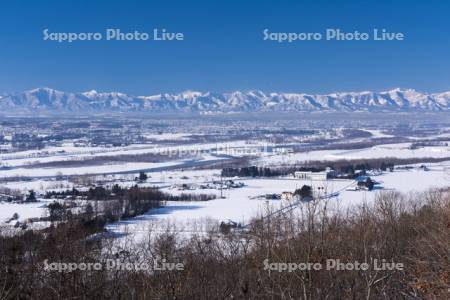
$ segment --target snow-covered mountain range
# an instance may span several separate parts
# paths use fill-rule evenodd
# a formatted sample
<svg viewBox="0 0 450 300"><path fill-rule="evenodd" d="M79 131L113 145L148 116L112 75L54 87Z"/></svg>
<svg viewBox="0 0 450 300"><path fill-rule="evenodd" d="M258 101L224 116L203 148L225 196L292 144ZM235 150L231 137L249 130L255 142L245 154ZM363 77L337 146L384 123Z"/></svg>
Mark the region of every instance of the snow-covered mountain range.
<svg viewBox="0 0 450 300"><path fill-rule="evenodd" d="M258 91L223 93L201 92L195 92L189 91L177 94L161 94L149 96L134 96L116 92L102 92L92 91L80 93L64 92L47 88L40 88L27 91L0 95L0 110L4 113L24 113L37 112L60 113L76 113L129 112L198 112L202 113L219 112L293 112L334 111L338 112L351 111L450 111L450 92L429 94L420 92L410 89L395 89L383 92L350 92L334 93L323 95L299 93L266 93Z"/></svg>

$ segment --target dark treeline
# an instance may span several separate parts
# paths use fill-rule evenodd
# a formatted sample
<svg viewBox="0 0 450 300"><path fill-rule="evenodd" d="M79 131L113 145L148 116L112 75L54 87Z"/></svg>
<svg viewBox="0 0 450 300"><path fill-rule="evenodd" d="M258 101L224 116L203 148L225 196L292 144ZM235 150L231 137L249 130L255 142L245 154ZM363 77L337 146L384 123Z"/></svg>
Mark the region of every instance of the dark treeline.
<svg viewBox="0 0 450 300"><path fill-rule="evenodd" d="M100 186L90 187L87 191L83 191L73 188L71 190L59 191L47 191L43 198L47 198L45 199L57 198L61 199L66 198L77 197L79 196L84 198L87 200L109 200L118 199L145 198L150 198L159 200L163 200L164 194L157 188L152 187L148 188L143 188L136 185L132 187L128 188L123 188L116 184L110 189Z"/></svg>
<svg viewBox="0 0 450 300"><path fill-rule="evenodd" d="M169 201L207 201L212 200L217 198L218 197L214 194L200 194L186 193L182 193L178 195L176 195L166 194L166 200Z"/></svg>
<svg viewBox="0 0 450 300"><path fill-rule="evenodd" d="M64 191L48 191L43 198L50 199L58 199L73 200L79 198L90 201L85 211L91 211L96 215L102 215L106 218L106 222L113 222L122 219L126 219L140 215L145 213L152 209L160 207L167 201L207 201L217 198L212 194L188 194L172 195L161 191L155 187L139 187L136 185L129 188L123 188L116 184L110 189L100 186L92 187L85 191L81 191L75 188ZM58 213L57 216L64 214L57 210L54 211ZM52 219L58 219L56 216ZM97 207L92 207L94 205Z"/></svg>
<svg viewBox="0 0 450 300"><path fill-rule="evenodd" d="M245 166L233 165L222 169L222 176L227 177L232 177L236 176L241 177L268 177L285 176L293 173L296 171L307 171L318 172L323 171L328 167L340 173L340 177L353 178L353 175L358 175L365 171L372 170L391 171L395 166L420 163L430 163L448 160L450 158L414 158L408 159L386 158L382 158L380 159L367 159L349 160L327 161L307 161L300 164L292 164L284 166L270 167Z"/></svg>
<svg viewBox="0 0 450 300"><path fill-rule="evenodd" d="M87 214L104 218L106 222L113 222L122 219L126 219L140 215L145 213L152 209L161 207L166 199L166 195L156 188L143 188L136 186L125 188L115 185L110 190L100 186L92 187L86 191L81 191L75 188L70 190L55 192L57 191L48 191L43 198L50 199L55 199L74 200L78 197L89 201L85 209ZM50 214L50 219L55 220L65 220L66 212L63 212L64 206L57 201L53 206L49 206Z"/></svg>
<svg viewBox="0 0 450 300"><path fill-rule="evenodd" d="M174 195L162 192L156 187L140 187L136 185L129 188L125 188L116 184L110 189L100 186L92 187L85 191L81 191L75 188L63 191L47 191L43 198L50 199L54 198L61 199L81 197L87 200L94 200L101 201L123 199L142 198L153 199L163 201L202 201L215 199L216 196L212 194L186 194Z"/></svg>
<svg viewBox="0 0 450 300"><path fill-rule="evenodd" d="M308 161L299 165L294 165L293 168L302 167L312 167L322 169L329 167L337 171L345 173L351 170L377 170L388 171L396 166L403 165L422 163L434 163L439 162L446 161L450 159L449 157L445 158L412 158L406 159L394 158L386 157L388 158L366 159L345 160L329 161Z"/></svg>
<svg viewBox="0 0 450 300"><path fill-rule="evenodd" d="M0 299L7 299L370 299L447 299L450 286L450 259L448 249L450 242L450 196L447 191L432 191L407 200L404 195L393 192L384 192L377 196L372 206L364 206L349 214L337 214L329 217L325 208L313 202L305 204L305 213L278 215L265 222L255 221L247 233L232 231L225 235L195 235L185 240L175 233L165 233L146 243L133 243L117 248L97 234L102 231L101 223L86 215L72 217L66 222L54 225L43 231L28 231L21 235L12 236L0 235ZM168 262L182 262L185 269L177 271L106 270L62 272L43 270L44 261L72 263L96 263L107 257L129 262L144 261L151 265L156 260L163 258ZM372 265L375 259L404 264L402 270L376 270L372 267L367 270L297 269L292 272L273 270L266 266L273 263L296 263L325 264L328 258L338 260L345 264L351 262L367 262Z"/></svg>
<svg viewBox="0 0 450 300"><path fill-rule="evenodd" d="M301 171L320 172L325 171L326 167L329 167L336 170L344 176L347 177L356 174L355 170L364 171L373 169L371 165L367 162L365 163L351 164L353 163L339 165L341 164L328 163L324 164L320 163L314 164L309 164L309 166L299 166L277 167L270 168L268 167L259 167L255 166L235 168L230 167L222 169L222 176L227 177L232 177L236 176L241 177L272 177L285 176L293 173L297 171ZM393 168L394 164L382 164L381 169L385 171L389 168Z"/></svg>
<svg viewBox="0 0 450 300"><path fill-rule="evenodd" d="M268 177L286 175L281 173L281 170L277 169L273 169L265 167L250 166L248 167L234 168L230 167L224 168L221 173L223 177L232 177L236 176L243 177Z"/></svg>

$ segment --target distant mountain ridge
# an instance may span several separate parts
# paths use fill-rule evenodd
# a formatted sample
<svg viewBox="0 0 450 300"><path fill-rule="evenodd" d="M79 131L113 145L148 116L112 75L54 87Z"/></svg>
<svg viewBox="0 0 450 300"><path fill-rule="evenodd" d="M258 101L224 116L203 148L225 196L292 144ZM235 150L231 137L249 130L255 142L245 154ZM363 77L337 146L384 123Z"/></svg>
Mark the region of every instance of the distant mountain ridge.
<svg viewBox="0 0 450 300"><path fill-rule="evenodd" d="M134 96L116 92L101 92L93 91L78 93L64 92L48 88L38 88L32 90L0 95L0 108L2 112L15 113L45 112L52 113L77 113L128 112L156 112L160 113L185 112L213 113L242 112L310 112L318 111L329 112L351 112L374 111L397 112L420 111L450 111L450 92L438 93L431 94L418 92L412 89L395 89L383 92L351 92L333 93L324 95L299 93L266 93L259 91L220 93L187 91L179 94L161 94L149 96Z"/></svg>

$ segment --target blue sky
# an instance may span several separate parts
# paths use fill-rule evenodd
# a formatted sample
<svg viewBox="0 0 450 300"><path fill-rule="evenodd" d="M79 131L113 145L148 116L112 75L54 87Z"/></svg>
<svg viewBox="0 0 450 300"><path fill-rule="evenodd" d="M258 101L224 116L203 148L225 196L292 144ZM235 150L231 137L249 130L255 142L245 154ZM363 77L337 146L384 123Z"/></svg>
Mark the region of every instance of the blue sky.
<svg viewBox="0 0 450 300"><path fill-rule="evenodd" d="M173 1L3 1L0 5L0 93L23 90L45 86L68 91L84 91L94 89L101 91L120 91L137 95L190 90L230 91L259 89L265 91L324 93L336 91L384 90L396 87L412 88L427 92L450 90L450 17L450 3L444 1ZM123 31L152 31L154 27L185 33L185 40L181 42L130 41L99 41L64 43L44 41L42 31L46 28L53 32L103 32L107 28L119 28ZM340 28L345 31L371 32L375 28L384 28L390 31L403 32L406 36L404 41L381 42L377 41L318 41L283 43L264 41L262 32L266 27L274 32L322 32L327 28Z"/></svg>

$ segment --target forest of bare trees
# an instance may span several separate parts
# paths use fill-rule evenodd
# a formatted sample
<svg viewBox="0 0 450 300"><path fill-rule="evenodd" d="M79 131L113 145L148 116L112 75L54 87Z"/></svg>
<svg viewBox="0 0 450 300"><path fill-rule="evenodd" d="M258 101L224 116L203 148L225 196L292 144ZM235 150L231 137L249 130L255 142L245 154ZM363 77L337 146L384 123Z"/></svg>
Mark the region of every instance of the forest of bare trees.
<svg viewBox="0 0 450 300"><path fill-rule="evenodd" d="M390 191L380 192L374 203L361 206L351 211L330 212L327 203L310 202L303 205L300 209L261 221L256 217L249 231L232 231L225 235L212 231L208 234L199 234L186 238L173 231L157 234L148 228L148 238L141 244L130 240L118 245L112 239L102 236L103 228L92 216L82 214L42 231L28 231L22 235L0 237L0 299L216 299L448 299L450 295L450 192L446 190L434 190L426 193L409 196ZM164 259L169 262L182 262L184 269L171 271L101 270L62 272L44 270L43 265L45 260L53 262L99 262L111 258L129 262L146 261L151 265L154 261ZM266 263L324 263L329 259L338 259L343 262L371 262L376 259L404 265L401 270L306 270L283 271L268 269Z"/></svg>

